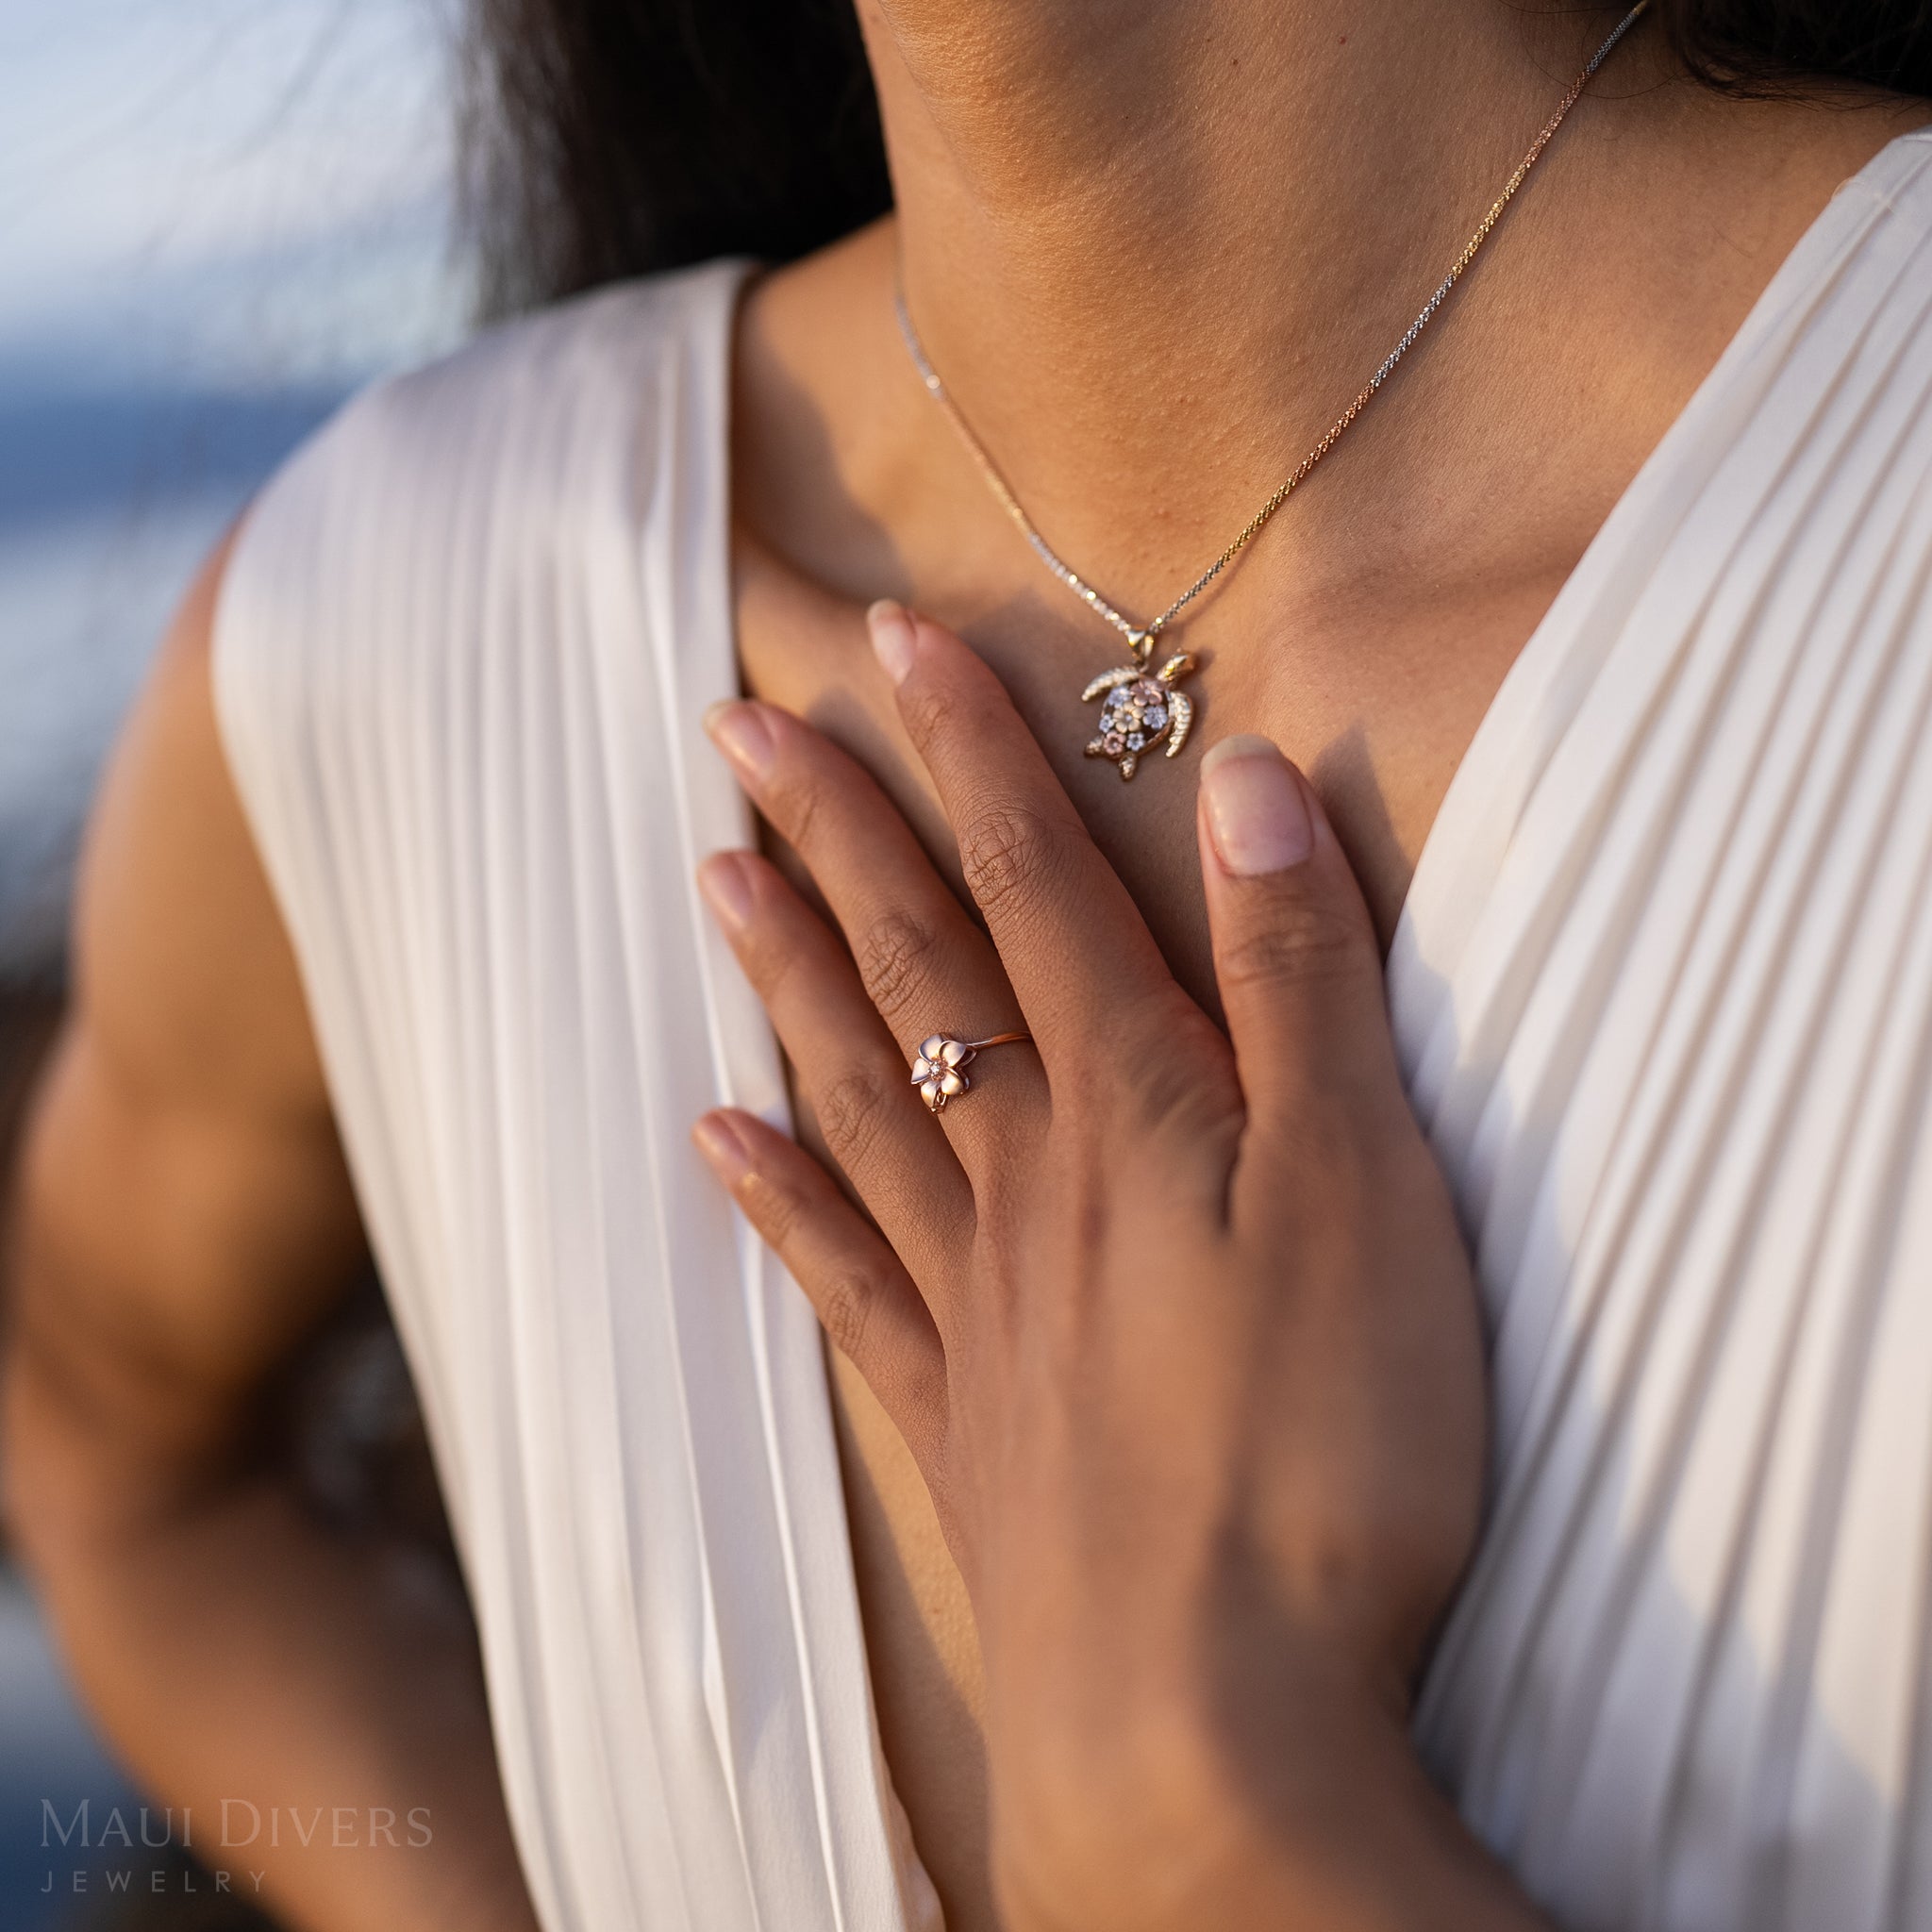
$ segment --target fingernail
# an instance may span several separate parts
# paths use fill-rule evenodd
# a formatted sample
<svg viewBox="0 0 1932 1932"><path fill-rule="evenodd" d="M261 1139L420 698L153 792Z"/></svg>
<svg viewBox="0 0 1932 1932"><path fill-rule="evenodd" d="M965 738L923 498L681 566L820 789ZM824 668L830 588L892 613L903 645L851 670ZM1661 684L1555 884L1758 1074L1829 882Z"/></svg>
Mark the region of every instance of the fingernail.
<svg viewBox="0 0 1932 1932"><path fill-rule="evenodd" d="M761 706L749 701L726 699L713 704L704 714L704 726L722 750L754 781L762 779L770 768L774 749L774 736Z"/></svg>
<svg viewBox="0 0 1932 1932"><path fill-rule="evenodd" d="M1203 758L1201 782L1207 805L1209 833L1224 869L1239 877L1280 872L1307 860L1313 846L1313 824L1299 782L1279 749L1266 738L1242 735L1221 741Z"/></svg>
<svg viewBox="0 0 1932 1932"><path fill-rule="evenodd" d="M697 881L702 894L720 923L733 933L741 930L749 921L752 905L751 884L739 855L720 852L706 859L698 869Z"/></svg>
<svg viewBox="0 0 1932 1932"><path fill-rule="evenodd" d="M867 613L867 620L875 655L893 686L900 684L910 670L916 647L916 632L912 618L903 606L891 599L882 599L871 606Z"/></svg>
<svg viewBox="0 0 1932 1932"><path fill-rule="evenodd" d="M693 1125L692 1138L699 1150L720 1178L728 1186L735 1186L750 1170L753 1164L749 1149L725 1116L714 1113L701 1117Z"/></svg>

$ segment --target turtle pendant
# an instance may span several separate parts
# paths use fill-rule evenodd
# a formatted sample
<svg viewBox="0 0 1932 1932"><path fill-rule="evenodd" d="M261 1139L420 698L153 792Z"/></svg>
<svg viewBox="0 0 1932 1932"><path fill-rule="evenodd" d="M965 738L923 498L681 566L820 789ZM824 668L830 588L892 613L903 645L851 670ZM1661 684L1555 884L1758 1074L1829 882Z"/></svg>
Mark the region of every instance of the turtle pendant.
<svg viewBox="0 0 1932 1932"><path fill-rule="evenodd" d="M1174 687L1196 668L1194 658L1180 652L1151 674L1141 659L1111 670L1093 679L1082 693L1083 703L1105 696L1094 738L1085 746L1086 756L1116 760L1124 780L1132 779L1141 758L1164 740L1168 758L1180 754L1194 719L1192 699Z"/></svg>

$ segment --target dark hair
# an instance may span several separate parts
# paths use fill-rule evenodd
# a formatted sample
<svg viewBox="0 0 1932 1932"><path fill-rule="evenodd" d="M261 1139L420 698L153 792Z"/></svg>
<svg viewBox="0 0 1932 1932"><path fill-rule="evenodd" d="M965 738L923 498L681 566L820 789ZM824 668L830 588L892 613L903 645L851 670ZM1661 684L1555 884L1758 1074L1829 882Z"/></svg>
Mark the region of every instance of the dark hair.
<svg viewBox="0 0 1932 1932"><path fill-rule="evenodd" d="M852 0L475 0L463 131L466 217L481 256L485 311L495 312L613 280L735 253L779 262L803 255L885 211L891 201L877 108Z"/></svg>
<svg viewBox="0 0 1932 1932"><path fill-rule="evenodd" d="M491 312L728 253L783 262L849 231L885 210L891 199L875 101L851 0L475 0L465 128L467 208L485 270L484 304ZM1859 84L1932 96L1932 0L1654 0L1674 52L1701 81L1756 95L1819 83Z"/></svg>

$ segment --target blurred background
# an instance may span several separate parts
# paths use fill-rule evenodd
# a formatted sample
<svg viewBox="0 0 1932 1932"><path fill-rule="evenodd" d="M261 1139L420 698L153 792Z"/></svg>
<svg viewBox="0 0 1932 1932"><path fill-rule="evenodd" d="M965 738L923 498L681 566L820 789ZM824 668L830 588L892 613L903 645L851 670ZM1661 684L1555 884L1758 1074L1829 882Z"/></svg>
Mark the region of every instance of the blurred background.
<svg viewBox="0 0 1932 1932"><path fill-rule="evenodd" d="M66 910L86 805L120 719L195 566L282 455L346 394L385 370L425 358L458 337L473 304L452 222L457 0L0 0L0 1213L21 1105L61 1001ZM69 1696L0 1529L0 1932L258 1924L209 1896L175 1852L140 1845L138 1804ZM350 1365L375 1397L378 1431L408 1396L378 1340ZM86 1799L96 1841L110 1807L124 1807L134 1847L61 1845L45 1807L69 1827Z"/></svg>

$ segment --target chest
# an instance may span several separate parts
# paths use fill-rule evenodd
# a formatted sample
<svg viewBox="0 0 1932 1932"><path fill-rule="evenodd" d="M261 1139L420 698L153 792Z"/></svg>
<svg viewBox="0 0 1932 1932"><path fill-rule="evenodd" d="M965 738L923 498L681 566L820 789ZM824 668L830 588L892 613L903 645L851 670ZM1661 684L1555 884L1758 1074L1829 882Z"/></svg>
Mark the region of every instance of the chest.
<svg viewBox="0 0 1932 1932"><path fill-rule="evenodd" d="M1442 615L1442 652L1493 649L1490 678L1433 679L1418 635L1413 686L1379 708L1353 700L1346 658L1280 655L1274 683L1225 678L1227 728L1274 728L1338 802L1357 855L1389 852L1377 911L1407 872L1478 719L1483 735L1421 874L1390 982L1409 1091L1453 1185L1476 1255L1491 1334L1496 1426L1492 1515L1419 1712L1424 1746L1468 1818L1539 1895L1577 1924L1891 1924L1877 1874L1924 1862L1919 1682L1928 1617L1920 1549L1928 1513L1926 1281L1932 1280L1928 1102L1932 658L1920 563L1930 542L1924 490L1821 488L1820 475L1924 475L1903 414L1850 400L1837 412L1780 408L1762 420L1810 426L1774 464L1728 444L1641 487L1553 625L1511 668L1525 625ZM972 1879L985 1844L972 1720L978 1678L964 1601L902 1455L839 1375L854 1548L887 1758L956 1927L981 1928ZM1191 853L1114 815L1176 770L1144 770L1129 786L1050 728L1065 689L1023 663L1012 675L1057 763L1130 881L1151 880L1172 955L1187 959ZM769 685L881 760L933 841L945 837L831 608L805 649L824 653L823 681ZM745 675L758 679L761 610L741 599ZM1373 784L1351 803L1345 775L1357 728ZM841 651L855 685L843 695L830 674Z"/></svg>
<svg viewBox="0 0 1932 1932"><path fill-rule="evenodd" d="M1192 729L1175 757L1159 739L1146 746L1130 779L1088 747L1113 723L1108 692L1083 701L1083 689L1130 656L1118 636L1076 608L1072 617L1042 593L1024 593L996 608L960 615L914 593L910 601L951 620L1000 675L1101 848L1135 896L1178 977L1210 1008L1215 1005L1193 821L1200 756L1219 739L1253 731L1273 738L1316 784L1350 852L1386 948L1438 808L1495 691L1575 558L1555 567L1524 569L1443 603L1411 589L1367 586L1343 600L1315 590L1270 603L1245 595L1174 637L1195 663L1175 685L1192 703ZM745 690L812 721L877 774L942 870L958 881L954 839L893 711L891 693L871 659L859 603L829 591L746 533L734 552L739 658ZM1159 686L1140 703L1143 732L1163 721ZM1150 670L1173 654L1162 646Z"/></svg>
<svg viewBox="0 0 1932 1932"><path fill-rule="evenodd" d="M1110 758L1087 756L1103 703L1081 700L1084 686L1124 654L1099 625L1072 623L1037 597L967 620L961 628L1000 674L1091 829L1142 908L1178 977L1213 1010L1215 1002L1193 819L1199 758L1208 745L1237 731L1262 731L1281 743L1318 785L1355 858L1386 945L1438 807L1492 694L1557 586L1529 576L1504 594L1470 595L1458 608L1397 614L1387 600L1325 611L1317 598L1280 611L1221 611L1185 684L1198 712L1180 757L1146 756L1127 782ZM828 1359L852 1545L882 1742L922 1856L945 1904L949 1932L991 1932L996 1922L986 1886L988 1822L980 1724L980 1667L970 1607L919 1475L904 1445L858 1376L835 1355ZM733 553L739 663L745 690L813 721L876 774L957 886L956 847L869 651L861 611L741 532ZM824 1156L807 1095L793 1090L799 1135Z"/></svg>

